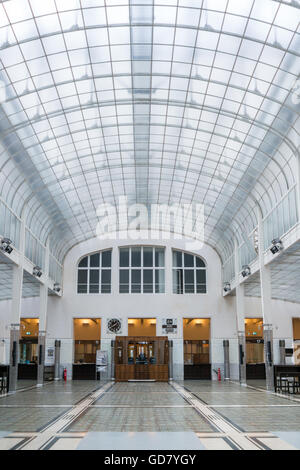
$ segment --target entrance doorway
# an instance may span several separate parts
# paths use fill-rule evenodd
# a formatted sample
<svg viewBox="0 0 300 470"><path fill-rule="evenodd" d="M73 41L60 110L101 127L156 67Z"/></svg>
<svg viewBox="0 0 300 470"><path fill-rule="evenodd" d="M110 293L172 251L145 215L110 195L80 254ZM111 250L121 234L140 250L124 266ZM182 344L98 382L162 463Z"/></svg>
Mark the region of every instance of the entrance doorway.
<svg viewBox="0 0 300 470"><path fill-rule="evenodd" d="M20 321L20 329L19 350L18 373L18 380L31 380L35 381L37 378L38 348L39 320L40 319L34 318L22 318Z"/></svg>
<svg viewBox="0 0 300 470"><path fill-rule="evenodd" d="M254 379L259 380L263 380L266 378L264 358L264 349L263 326L263 320L260 318L246 318L245 321L246 350L246 379L249 380Z"/></svg>
<svg viewBox="0 0 300 470"><path fill-rule="evenodd" d="M183 318L184 358L184 379L204 379L211 380L210 348L210 319L204 318Z"/></svg>
<svg viewBox="0 0 300 470"><path fill-rule="evenodd" d="M94 380L96 377L96 351L100 349L101 329L101 318L76 318L73 320L74 342L74 347L73 380L83 380L81 379Z"/></svg>

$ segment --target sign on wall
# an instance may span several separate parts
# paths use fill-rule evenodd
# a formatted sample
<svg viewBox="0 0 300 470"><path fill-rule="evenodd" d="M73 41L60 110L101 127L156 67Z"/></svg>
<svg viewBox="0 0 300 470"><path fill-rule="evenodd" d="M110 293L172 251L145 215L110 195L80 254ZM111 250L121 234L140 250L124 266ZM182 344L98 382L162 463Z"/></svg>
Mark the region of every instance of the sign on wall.
<svg viewBox="0 0 300 470"><path fill-rule="evenodd" d="M108 365L108 352L105 350L96 350L96 363L97 371L105 371Z"/></svg>
<svg viewBox="0 0 300 470"><path fill-rule="evenodd" d="M54 347L47 347L46 351L45 364L49 365L53 365L54 363Z"/></svg>
<svg viewBox="0 0 300 470"><path fill-rule="evenodd" d="M177 318L165 318L167 319L162 319L162 330L163 334L177 334Z"/></svg>

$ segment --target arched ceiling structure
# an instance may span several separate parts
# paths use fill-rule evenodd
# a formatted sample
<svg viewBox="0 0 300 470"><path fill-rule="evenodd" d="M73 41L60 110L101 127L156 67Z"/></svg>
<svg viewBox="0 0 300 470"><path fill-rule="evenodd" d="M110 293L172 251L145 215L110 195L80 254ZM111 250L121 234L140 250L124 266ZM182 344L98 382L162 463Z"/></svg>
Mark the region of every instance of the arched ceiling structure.
<svg viewBox="0 0 300 470"><path fill-rule="evenodd" d="M1 196L19 216L25 206L29 225L45 239L50 232L54 250L62 257L71 246L95 235L98 205L117 204L119 196L127 196L129 203L156 204L204 203L206 240L222 255L225 244L232 241L234 233L252 229L256 224L254 207L257 201L266 214L295 182L295 164L299 142L299 100L295 94L300 67L299 1L238 0L9 0L0 4L0 68L2 99L0 114L0 165L3 177L0 181Z"/></svg>

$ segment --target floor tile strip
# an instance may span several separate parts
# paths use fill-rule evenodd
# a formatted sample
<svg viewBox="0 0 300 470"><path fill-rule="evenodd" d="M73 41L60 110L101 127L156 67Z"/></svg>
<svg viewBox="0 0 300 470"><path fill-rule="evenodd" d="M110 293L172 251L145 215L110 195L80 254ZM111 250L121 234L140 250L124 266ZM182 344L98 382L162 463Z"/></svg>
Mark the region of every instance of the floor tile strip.
<svg viewBox="0 0 300 470"><path fill-rule="evenodd" d="M261 450L265 447L256 442L254 442L251 437L244 433L238 428L222 416L213 410L207 405L202 403L200 399L195 397L194 395L176 382L173 382L169 384L184 398L215 428L226 435L228 440L232 443L235 448L242 450Z"/></svg>
<svg viewBox="0 0 300 470"><path fill-rule="evenodd" d="M42 430L38 435L31 438L30 441L19 447L18 449L27 450L41 450L49 446L51 441L55 439L57 433L61 432L83 413L86 410L110 388L113 386L113 382L108 382L97 390L93 392L88 394L86 398L82 399L79 403L74 406L54 422Z"/></svg>
<svg viewBox="0 0 300 470"><path fill-rule="evenodd" d="M13 392L3 393L0 394L0 398L4 398L13 396L17 393L21 392L25 392L36 388L39 388L40 390L41 386L36 384L30 386L17 389ZM55 381L51 381L47 382L44 382L43 385L44 386L55 383L53 382Z"/></svg>
<svg viewBox="0 0 300 470"><path fill-rule="evenodd" d="M111 404L105 405L107 404L104 404L100 405L91 405L90 408L122 408L120 409L127 408L137 409L140 408L144 409L147 408L161 408L165 409L172 408L192 408L192 405L185 404L185 405L135 405L128 405L124 404L116 405Z"/></svg>

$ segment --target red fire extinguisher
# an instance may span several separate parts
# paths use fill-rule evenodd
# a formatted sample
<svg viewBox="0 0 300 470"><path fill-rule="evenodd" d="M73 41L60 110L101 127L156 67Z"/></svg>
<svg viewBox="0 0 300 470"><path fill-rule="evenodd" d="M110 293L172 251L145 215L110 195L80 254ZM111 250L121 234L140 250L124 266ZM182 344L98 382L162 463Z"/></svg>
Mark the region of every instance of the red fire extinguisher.
<svg viewBox="0 0 300 470"><path fill-rule="evenodd" d="M64 367L63 376L64 381L67 381L67 369L65 368Z"/></svg>
<svg viewBox="0 0 300 470"><path fill-rule="evenodd" d="M221 372L219 367L218 370L218 381L221 381Z"/></svg>

